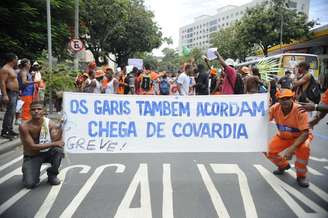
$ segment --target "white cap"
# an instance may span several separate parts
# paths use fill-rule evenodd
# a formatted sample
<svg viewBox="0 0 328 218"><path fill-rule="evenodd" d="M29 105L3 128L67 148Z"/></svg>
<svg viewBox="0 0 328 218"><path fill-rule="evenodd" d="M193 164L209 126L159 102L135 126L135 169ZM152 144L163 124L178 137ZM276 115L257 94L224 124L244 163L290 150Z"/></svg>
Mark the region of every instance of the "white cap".
<svg viewBox="0 0 328 218"><path fill-rule="evenodd" d="M227 65L234 66L235 64L233 59L229 58L225 60L225 62Z"/></svg>
<svg viewBox="0 0 328 218"><path fill-rule="evenodd" d="M39 66L39 63L36 61L35 61L32 66Z"/></svg>

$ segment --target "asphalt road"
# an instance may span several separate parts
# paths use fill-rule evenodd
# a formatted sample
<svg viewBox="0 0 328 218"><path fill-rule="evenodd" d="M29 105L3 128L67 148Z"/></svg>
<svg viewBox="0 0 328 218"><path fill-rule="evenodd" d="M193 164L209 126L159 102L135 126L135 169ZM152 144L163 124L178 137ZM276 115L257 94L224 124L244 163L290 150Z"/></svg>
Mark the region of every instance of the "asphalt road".
<svg viewBox="0 0 328 218"><path fill-rule="evenodd" d="M61 186L50 187L44 180L39 187L31 191L23 188L21 182L21 172L22 152L20 148L0 156L0 217L103 217L130 218L135 217L144 218L153 217L174 218L243 217L328 217L328 126L328 118L315 128L315 138L312 144L311 157L309 164L309 178L311 182L309 189L299 188L293 176L295 172L294 168L284 175L278 177L270 173L276 168L260 153L194 153L142 154L70 155L63 160L61 175L63 182ZM275 131L273 125L270 129L272 135Z"/></svg>

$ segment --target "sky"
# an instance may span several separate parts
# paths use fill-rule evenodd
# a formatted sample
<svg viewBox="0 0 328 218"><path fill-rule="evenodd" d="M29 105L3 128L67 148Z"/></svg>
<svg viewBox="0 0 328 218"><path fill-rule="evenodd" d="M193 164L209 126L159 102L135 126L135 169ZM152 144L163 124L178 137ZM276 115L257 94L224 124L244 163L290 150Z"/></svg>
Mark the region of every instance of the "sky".
<svg viewBox="0 0 328 218"><path fill-rule="evenodd" d="M179 33L179 28L185 25L187 25L193 22L195 17L203 15L212 15L216 14L216 10L221 7L229 5L234 5L239 6L252 1L250 0L145 0L145 4L148 9L154 12L155 20L162 29L163 37L171 37L173 40L173 45L169 47L176 48L178 47ZM162 47L153 51L153 54L157 56L161 56L161 50L166 47L168 47L167 45L162 45Z"/></svg>

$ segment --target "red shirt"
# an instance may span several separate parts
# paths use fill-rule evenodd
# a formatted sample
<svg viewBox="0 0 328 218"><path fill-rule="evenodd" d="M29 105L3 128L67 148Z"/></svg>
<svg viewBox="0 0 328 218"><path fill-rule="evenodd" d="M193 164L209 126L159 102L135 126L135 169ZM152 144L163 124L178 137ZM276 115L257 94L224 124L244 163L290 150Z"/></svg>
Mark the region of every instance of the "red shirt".
<svg viewBox="0 0 328 218"><path fill-rule="evenodd" d="M222 89L222 94L234 94L234 88L236 80L236 73L235 69L230 66L226 66L224 70L225 74Z"/></svg>

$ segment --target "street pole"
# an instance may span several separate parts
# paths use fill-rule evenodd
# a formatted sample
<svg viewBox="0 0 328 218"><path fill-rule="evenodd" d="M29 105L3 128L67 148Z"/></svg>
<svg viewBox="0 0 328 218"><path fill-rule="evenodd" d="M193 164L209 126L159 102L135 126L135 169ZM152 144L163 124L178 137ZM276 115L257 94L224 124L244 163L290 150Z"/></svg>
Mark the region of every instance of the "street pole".
<svg viewBox="0 0 328 218"><path fill-rule="evenodd" d="M75 39L79 39L79 0L75 0ZM78 71L79 62L78 57L78 52L75 52L74 57L74 70L77 71Z"/></svg>
<svg viewBox="0 0 328 218"><path fill-rule="evenodd" d="M283 34L283 14L281 14L281 19L280 34L280 52L282 52L282 46L283 42L282 38Z"/></svg>
<svg viewBox="0 0 328 218"><path fill-rule="evenodd" d="M52 80L52 44L51 27L51 22L50 5L50 0L47 0L47 29L48 47L48 56L49 74L49 80L50 84ZM49 109L51 114L53 111L53 107L52 90L50 85L49 88Z"/></svg>

